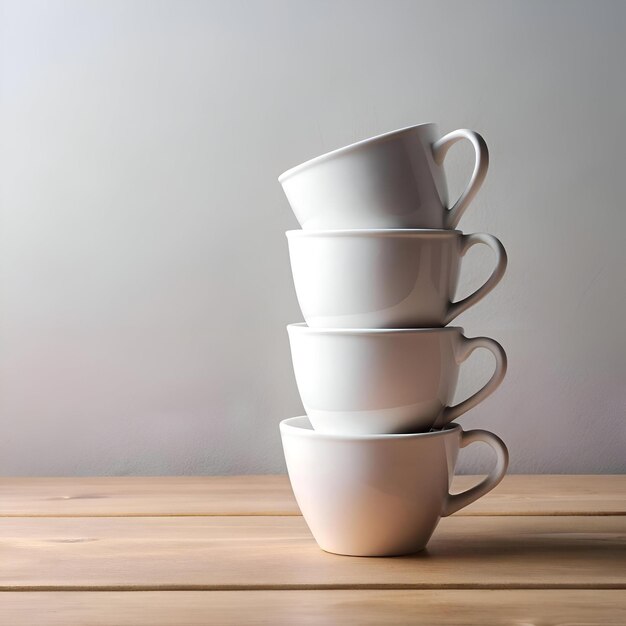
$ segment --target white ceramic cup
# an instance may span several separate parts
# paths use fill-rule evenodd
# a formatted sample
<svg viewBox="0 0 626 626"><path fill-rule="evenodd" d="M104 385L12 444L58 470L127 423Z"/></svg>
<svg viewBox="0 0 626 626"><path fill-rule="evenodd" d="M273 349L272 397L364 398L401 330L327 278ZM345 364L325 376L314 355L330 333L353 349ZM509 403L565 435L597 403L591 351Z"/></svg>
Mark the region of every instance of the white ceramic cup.
<svg viewBox="0 0 626 626"><path fill-rule="evenodd" d="M441 517L450 515L486 494L502 480L508 465L508 452L506 446L495 434L482 430L463 431L457 424L431 433L402 435L354 436L332 435L313 431L306 416L281 421L280 429L285 457L292 488L301 511L318 545L325 551L352 556L390 556L414 553L425 547ZM496 453L496 465L482 482L462 493L451 495L449 491L459 450L476 441L486 442Z"/></svg>
<svg viewBox="0 0 626 626"><path fill-rule="evenodd" d="M287 326L296 381L305 410L314 428L320 432L351 435L372 434L418 433L441 427L458 417L486 398L499 386L505 375L507 363L506 353L495 340L483 337L465 338L462 328L450 327L435 329L351 329L309 328L304 323ZM491 379L477 392L459 404L449 406L455 392L461 364L479 347L488 349L495 356L496 366Z"/></svg>
<svg viewBox="0 0 626 626"><path fill-rule="evenodd" d="M417 328L445 326L462 312L486 296L500 281L506 270L507 256L502 244L493 236L481 233L465 235L455 230L421 230L398 229L394 230L287 231L292 271L298 300L307 324L312 327L357 328ZM475 244L483 244L494 250L496 265L489 279L473 294L457 302L452 302L457 287L462 257Z"/></svg>
<svg viewBox="0 0 626 626"><path fill-rule="evenodd" d="M422 228L443 229L454 228L482 184L487 172L489 159L487 147L482 137L471 130L459 129L441 137L436 124L421 124L374 137L339 149L310 160L283 173L279 179L295 215L303 229L323 230L332 229L407 228ZM475 151L475 165L467 187L450 209L443 164L448 148L461 139L469 139Z"/></svg>

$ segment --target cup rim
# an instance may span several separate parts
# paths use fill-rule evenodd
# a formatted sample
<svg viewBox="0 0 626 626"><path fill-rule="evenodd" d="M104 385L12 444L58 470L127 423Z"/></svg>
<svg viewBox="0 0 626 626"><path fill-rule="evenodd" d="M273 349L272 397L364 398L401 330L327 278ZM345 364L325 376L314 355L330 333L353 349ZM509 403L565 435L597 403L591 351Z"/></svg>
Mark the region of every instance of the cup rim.
<svg viewBox="0 0 626 626"><path fill-rule="evenodd" d="M385 229L376 228L378 229L347 229L325 230L312 230L296 229L285 231L286 238L303 237L387 237L420 238L462 236L463 232L461 230L449 229L406 229L401 228Z"/></svg>
<svg viewBox="0 0 626 626"><path fill-rule="evenodd" d="M361 335L408 334L421 334L451 332L456 332L464 335L464 328L459 326L451 326L428 328L346 328L324 327L310 327L304 322L287 324L287 331L290 332L294 331L303 333L318 334L338 334Z"/></svg>
<svg viewBox="0 0 626 626"><path fill-rule="evenodd" d="M322 432L314 430L307 415L283 419L279 424L281 435L292 435L317 439L323 439L337 441L371 441L375 440L386 441L395 441L399 440L429 438L451 435L452 433L462 431L462 427L459 424L452 422L443 427L442 429L430 432L416 433L386 434L343 434ZM305 422L308 424L309 428L299 425Z"/></svg>
<svg viewBox="0 0 626 626"><path fill-rule="evenodd" d="M299 172L311 166L331 158L357 149L365 145L388 140L394 136L417 128L431 126L437 127L437 123L433 122L427 122L408 126L370 137L336 149L308 160L285 171L278 177L278 181L282 184L286 179Z"/></svg>

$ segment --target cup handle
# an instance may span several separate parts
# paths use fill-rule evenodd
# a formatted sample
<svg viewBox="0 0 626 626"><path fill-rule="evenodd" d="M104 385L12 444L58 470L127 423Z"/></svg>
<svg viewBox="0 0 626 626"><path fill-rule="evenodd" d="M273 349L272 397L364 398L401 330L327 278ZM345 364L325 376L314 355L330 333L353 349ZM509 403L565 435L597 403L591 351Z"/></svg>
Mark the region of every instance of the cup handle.
<svg viewBox="0 0 626 626"><path fill-rule="evenodd" d="M453 495L449 493L444 505L442 516L448 516L458 511L480 498L498 485L507 471L509 460L509 455L507 447L501 439L491 432L483 430L473 430L463 432L460 447L464 448L474 442L481 441L490 445L496 454L496 463L494 467L483 481L471 488L461 493Z"/></svg>
<svg viewBox="0 0 626 626"><path fill-rule="evenodd" d="M438 165L442 165L448 150L453 144L462 139L468 139L472 144L475 151L475 162L473 171L469 182L465 189L454 205L447 212L445 218L445 229L452 229L456 226L465 210L477 193L483 183L486 176L489 164L489 155L487 146L482 136L475 132L467 129L458 129L447 134L432 144L433 158Z"/></svg>
<svg viewBox="0 0 626 626"><path fill-rule="evenodd" d="M433 429L441 428L478 404L494 392L501 383L505 376L507 368L507 357L505 352L501 345L495 340L486 337L468 338L462 337L463 346L461 354L457 358L457 362L462 363L471 355L474 350L480 347L485 348L492 352L496 360L496 365L494 373L488 382L478 391L463 401L455 405L444 408L442 414L433 427Z"/></svg>
<svg viewBox="0 0 626 626"><path fill-rule="evenodd" d="M486 282L476 291L460 301L450 304L443 325L447 325L455 318L464 311L485 297L488 293L492 291L501 280L505 272L508 260L506 252L500 241L495 237L491 235L482 233L476 233L463 236L463 245L460 256L464 256L470 248L479 243L484 244L491 248L494 252L496 256L496 264L492 273Z"/></svg>

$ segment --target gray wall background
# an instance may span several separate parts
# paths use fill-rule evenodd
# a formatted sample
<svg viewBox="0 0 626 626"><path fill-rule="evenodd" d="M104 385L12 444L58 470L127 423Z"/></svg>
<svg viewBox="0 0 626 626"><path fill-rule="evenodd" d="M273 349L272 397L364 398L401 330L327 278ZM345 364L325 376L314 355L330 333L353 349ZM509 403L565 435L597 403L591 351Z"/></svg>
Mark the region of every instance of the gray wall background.
<svg viewBox="0 0 626 626"><path fill-rule="evenodd" d="M489 334L505 345L511 364L506 382L490 399L462 419L463 426L492 429L510 444L513 472L624 472L626 468L626 207L626 3L557 1L206 1L14 1L1 4L0 144L1 205L0 254L0 473L15 475L235 473L284 471L277 422L302 411L292 374L285 325L301 319L292 285L284 231L297 226L275 177L284 170L320 153L375 134L424 121L438 121L443 132L466 126L485 134L493 161L486 184L460 224L466 232L489 231L502 239L511 258L507 277L491 296L459 319L469 335ZM466 396L492 373L490 356L476 353L463 372L458 397ZM472 162L469 146L458 146L449 157L447 168L452 194L462 190ZM477 251L467 256L462 292L472 290L491 270L489 251ZM479 448L463 453L461 471L478 471L489 463L489 453Z"/></svg>

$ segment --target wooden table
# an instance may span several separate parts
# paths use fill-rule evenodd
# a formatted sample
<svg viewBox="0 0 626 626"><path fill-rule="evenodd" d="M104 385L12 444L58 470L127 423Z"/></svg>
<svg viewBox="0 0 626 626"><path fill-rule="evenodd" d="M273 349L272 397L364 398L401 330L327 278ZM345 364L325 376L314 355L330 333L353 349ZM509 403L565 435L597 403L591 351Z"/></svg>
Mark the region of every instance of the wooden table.
<svg viewBox="0 0 626 626"><path fill-rule="evenodd" d="M574 624L626 624L626 476L509 476L493 492L461 512L440 522L426 552L410 557L388 559L339 557L319 551L298 511L285 476L142 478L13 478L0 480L0 625L173 626L263 624L293 625L326 624L506 624L525 625ZM462 489L475 479L459 476L456 486Z"/></svg>

